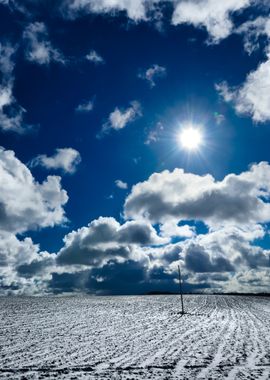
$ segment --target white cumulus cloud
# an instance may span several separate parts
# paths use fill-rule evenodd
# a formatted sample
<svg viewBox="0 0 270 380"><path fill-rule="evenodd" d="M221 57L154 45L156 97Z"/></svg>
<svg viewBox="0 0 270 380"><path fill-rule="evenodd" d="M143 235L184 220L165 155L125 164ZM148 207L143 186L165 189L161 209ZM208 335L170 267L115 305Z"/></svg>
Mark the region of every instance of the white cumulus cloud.
<svg viewBox="0 0 270 380"><path fill-rule="evenodd" d="M122 189L126 189L128 188L128 184L126 182L122 182L124 181L118 179L118 180L115 181L115 185L119 188Z"/></svg>
<svg viewBox="0 0 270 380"><path fill-rule="evenodd" d="M96 267L101 267L111 260L122 262L131 259L140 260L140 254L136 251L136 247L144 245L159 245L168 242L167 238L162 238L158 236L155 230L149 223L145 222L129 221L121 225L113 218L107 218L102 217L91 222L88 226L72 232L65 236L64 240L65 246L62 248L57 256L57 261L59 265L82 265Z"/></svg>
<svg viewBox="0 0 270 380"><path fill-rule="evenodd" d="M52 226L66 222L65 214L63 207L68 199L66 191L62 189L59 176L48 176L42 183L36 182L28 168L20 161L15 156L14 152L0 148L0 231L8 231L14 233L19 233L39 228Z"/></svg>
<svg viewBox="0 0 270 380"><path fill-rule="evenodd" d="M142 116L141 106L139 102L135 101L134 101L130 103L130 107L129 107L125 109L119 109L117 106L114 110L109 116L107 121L103 124L101 132L97 137L101 137L112 130L120 130L126 127L127 125L128 124L132 122L139 117Z"/></svg>
<svg viewBox="0 0 270 380"><path fill-rule="evenodd" d="M41 166L49 170L51 169L55 170L59 169L66 173L73 174L76 170L78 165L81 161L81 157L79 152L72 148L57 148L55 154L51 156L43 155L39 155L30 161L29 166L32 167Z"/></svg>
<svg viewBox="0 0 270 380"><path fill-rule="evenodd" d="M251 4L251 0L228 0L224 1L208 0L184 0L177 3L173 13L172 22L174 25L183 24L191 24L197 27L205 27L212 41L216 43L230 35L234 26L231 17L233 13L242 11Z"/></svg>
<svg viewBox="0 0 270 380"><path fill-rule="evenodd" d="M175 220L169 220L160 225L160 234L165 237L171 237L190 238L194 236L195 236L195 231L194 227L187 225L183 225L179 226Z"/></svg>
<svg viewBox="0 0 270 380"><path fill-rule="evenodd" d="M212 175L206 175L202 176L189 173L185 173L183 169L176 169L171 172L167 170L160 173L154 173L146 181L133 186L131 192L127 198L124 207L126 218L140 219L143 218L154 223L163 223L173 219L177 221L184 220L193 220L202 221L208 225L220 225L231 224L242 225L250 223L262 223L270 221L270 205L267 200L270 195L270 165L264 161L260 163L252 165L249 170L238 175L234 174L229 174L221 181L216 181Z"/></svg>
<svg viewBox="0 0 270 380"><path fill-rule="evenodd" d="M51 278L51 270L53 270L54 266L55 255L47 252L41 252L38 245L33 243L32 238L24 238L23 240L19 240L14 234L6 232L0 231L0 295L14 294L21 295L42 294L48 292L48 283Z"/></svg>
<svg viewBox="0 0 270 380"><path fill-rule="evenodd" d="M262 123L270 120L270 53L267 60L259 65L255 71L249 73L244 83L236 88L230 88L226 82L216 85L217 90L226 102L231 102L234 106L237 113L249 116L253 119L254 122L260 122Z"/></svg>

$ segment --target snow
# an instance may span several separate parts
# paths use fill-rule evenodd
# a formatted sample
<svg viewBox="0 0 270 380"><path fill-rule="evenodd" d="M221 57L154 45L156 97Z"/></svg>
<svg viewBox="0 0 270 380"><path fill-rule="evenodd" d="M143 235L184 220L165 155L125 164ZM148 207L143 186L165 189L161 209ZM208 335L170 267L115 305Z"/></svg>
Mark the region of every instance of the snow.
<svg viewBox="0 0 270 380"><path fill-rule="evenodd" d="M199 295L184 296L187 314L180 316L180 297L173 296L99 297L82 296L68 297L14 297L0 298L0 379L43 379L47 378L68 379L234 379L270 379L270 298L260 297Z"/></svg>

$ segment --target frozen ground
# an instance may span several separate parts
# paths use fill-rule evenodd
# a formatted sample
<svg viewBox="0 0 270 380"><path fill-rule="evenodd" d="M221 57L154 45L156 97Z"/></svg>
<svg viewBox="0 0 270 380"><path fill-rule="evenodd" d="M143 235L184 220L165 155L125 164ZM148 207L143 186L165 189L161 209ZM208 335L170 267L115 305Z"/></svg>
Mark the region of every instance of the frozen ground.
<svg viewBox="0 0 270 380"><path fill-rule="evenodd" d="M270 379L270 298L230 296L207 296L193 295L185 298L188 314L181 317L179 312L179 296L105 297L0 298L0 379L172 379Z"/></svg>

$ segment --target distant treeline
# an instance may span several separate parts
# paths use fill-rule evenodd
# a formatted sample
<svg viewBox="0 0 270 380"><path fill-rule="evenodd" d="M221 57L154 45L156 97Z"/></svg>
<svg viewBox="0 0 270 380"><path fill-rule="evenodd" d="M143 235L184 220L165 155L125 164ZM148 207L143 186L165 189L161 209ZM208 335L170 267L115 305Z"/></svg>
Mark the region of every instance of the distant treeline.
<svg viewBox="0 0 270 380"><path fill-rule="evenodd" d="M212 292L214 293L193 292L184 292L184 295L225 295L244 296L253 296L270 297L270 293L242 293L234 292L222 293L218 293ZM179 293L178 292L162 291L157 291L153 290L155 291L150 291L144 294L145 295L179 295Z"/></svg>

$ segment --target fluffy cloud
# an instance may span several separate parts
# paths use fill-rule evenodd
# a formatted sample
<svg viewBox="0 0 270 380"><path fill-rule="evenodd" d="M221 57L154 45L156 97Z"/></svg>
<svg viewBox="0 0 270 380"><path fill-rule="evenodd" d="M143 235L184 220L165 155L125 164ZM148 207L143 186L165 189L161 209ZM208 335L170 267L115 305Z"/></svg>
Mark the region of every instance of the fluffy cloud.
<svg viewBox="0 0 270 380"><path fill-rule="evenodd" d="M269 280L270 274L269 269L260 270L256 269L257 270L247 270L237 273L233 276L229 277L224 283L222 290L225 292L248 292L252 293L253 291L264 293L269 293Z"/></svg>
<svg viewBox="0 0 270 380"><path fill-rule="evenodd" d="M232 102L237 113L251 116L254 122L265 122L270 120L270 54L268 54L268 58L265 62L261 63L255 71L249 73L244 83L240 86L236 88L231 88L224 82L215 86L216 88L226 102Z"/></svg>
<svg viewBox="0 0 270 380"><path fill-rule="evenodd" d="M13 151L7 151L0 147L0 294L41 294L48 291L48 283L51 279L51 273L57 269L55 266L55 254L51 254L47 252L41 252L38 245L34 244L29 237L19 240L16 234L20 234L30 230L62 224L66 221L63 208L68 199L66 192L61 187L60 178L55 176L48 176L43 183L36 182L28 168L16 158Z"/></svg>
<svg viewBox="0 0 270 380"><path fill-rule="evenodd" d="M253 225L251 226L246 226L242 228L234 226L227 226L213 230L206 234L201 234L190 240L186 240L182 245L182 256L184 257L186 269L196 272L234 272L250 268L268 267L268 258L270 251L264 249L258 246L253 245L254 239L262 239L265 235L264 229L259 225Z"/></svg>
<svg viewBox="0 0 270 380"><path fill-rule="evenodd" d="M1 148L0 151L0 231L7 231L15 233L20 233L28 230L32 230L41 227L53 226L65 222L66 219L64 214L63 205L67 202L68 198L66 191L61 188L60 177L54 176L48 176L46 180L42 183L36 182L28 168L16 158L13 151L8 151Z"/></svg>
<svg viewBox="0 0 270 380"><path fill-rule="evenodd" d="M78 164L81 162L81 158L80 153L76 150L72 148L58 148L53 156L39 155L30 161L29 166L32 167L41 166L49 170L51 169L55 170L59 169L66 173L73 174L77 169Z"/></svg>
<svg viewBox="0 0 270 380"><path fill-rule="evenodd" d="M158 236L155 230L150 224L143 222L130 221L121 225L113 218L105 218L101 217L91 222L88 226L72 232L65 237L64 241L65 245L60 251L57 257L58 264L63 265L82 265L100 267L106 264L111 260L121 262L131 259L139 260L140 255L136 251L136 246L147 245L154 245L165 244L168 240Z"/></svg>
<svg viewBox="0 0 270 380"><path fill-rule="evenodd" d="M209 225L224 224L244 224L270 221L270 205L267 200L270 194L270 167L268 163L263 162L257 165L253 165L249 170L238 175L232 174L228 175L221 181L217 181L210 175L199 176L194 174L186 173L181 169L176 169L172 172L166 171L154 174L146 181L133 186L132 190L125 203L125 214L126 218L145 218L153 223L165 222L171 219L180 220L199 220L204 222Z"/></svg>
<svg viewBox="0 0 270 380"><path fill-rule="evenodd" d="M128 188L128 184L124 182L121 180L116 180L115 183L116 186L121 189L125 189L124 190Z"/></svg>
<svg viewBox="0 0 270 380"><path fill-rule="evenodd" d="M109 133L111 129L116 130L120 130L124 128L130 123L142 115L140 103L136 101L134 101L130 103L130 107L127 108L122 110L117 107L115 109L109 116L107 122L103 124L101 132L97 137L101 137L105 134Z"/></svg>
<svg viewBox="0 0 270 380"><path fill-rule="evenodd" d="M170 220L163 223L160 227L160 232L162 236L167 237L192 238L195 234L195 228L191 226L187 225L183 225L179 226L176 221L172 220Z"/></svg>
<svg viewBox="0 0 270 380"><path fill-rule="evenodd" d="M15 132L21 134L30 129L31 126L24 124L24 115L26 110L18 104L12 93L13 89L13 83L8 84L3 86L0 85L0 128L4 131Z"/></svg>
<svg viewBox="0 0 270 380"><path fill-rule="evenodd" d="M11 104L12 100L12 89L9 87L0 87L0 108L1 110L6 106L10 104Z"/></svg>
<svg viewBox="0 0 270 380"><path fill-rule="evenodd" d="M94 106L94 101L92 100L88 100L90 101L83 102L76 107L75 111L78 112L83 113L87 113L93 110Z"/></svg>
<svg viewBox="0 0 270 380"><path fill-rule="evenodd" d="M169 237L176 236L175 229L179 228L186 239L176 243L171 243L169 238L159 236L154 228L146 221L130 221L120 224L113 218L100 218L88 225L66 235L63 248L55 255L39 251L39 247L28 238L20 241L11 233L2 231L0 246L0 285L2 293L28 294L49 292L84 291L99 294L126 292L130 294L155 290L176 290L177 266L181 259L185 290L198 289L216 291L267 291L266 278L270 252L254 244L255 240L264 238L266 231L261 225L255 224L241 227L232 225L216 226L207 233L196 235L194 227L184 226L174 226L170 223L161 227L161 235L165 236L164 229ZM252 282L247 281L252 274Z"/></svg>
<svg viewBox="0 0 270 380"><path fill-rule="evenodd" d="M113 14L116 12L125 11L128 17L133 20L136 21L142 20L146 18L145 0L72 0L68 0L64 2L63 9L68 16L73 18L74 17L81 13L102 13Z"/></svg>
<svg viewBox="0 0 270 380"><path fill-rule="evenodd" d="M0 266L2 274L4 273L4 267L18 267L21 265L30 263L36 256L39 251L38 245L34 245L30 238L26 238L20 241L14 235L10 233L1 231L0 234L1 237L0 242Z"/></svg>
<svg viewBox="0 0 270 380"><path fill-rule="evenodd" d="M208 0L183 0L178 3L175 8L172 19L172 23L176 25L185 23L194 25L196 27L205 27L211 38L212 42L216 43L230 35L233 29L233 24L230 16L234 13L241 11L250 5L251 1L249 0L228 0L224 1Z"/></svg>
<svg viewBox="0 0 270 380"><path fill-rule="evenodd" d="M221 272L234 271L234 267L233 267L228 259L224 256L218 255L211 257L208 253L202 246L194 244L190 244L185 253L185 265L187 270L191 270L197 273L204 272Z"/></svg>
<svg viewBox="0 0 270 380"><path fill-rule="evenodd" d="M51 278L51 272L54 267L54 263L55 255L44 252L40 252L38 245L34 244L30 238L26 238L20 241L14 234L0 231L0 295L13 294L41 294L47 292L48 283Z"/></svg>
<svg viewBox="0 0 270 380"><path fill-rule="evenodd" d="M180 259L185 283L185 289L190 290L194 289L214 291L232 291L234 285L234 291L269 291L269 281L267 289L265 280L267 272L270 251L254 245L254 241L263 238L266 232L262 226L256 225L241 228L233 226L228 226L213 230L206 234L197 235L193 234L192 238L173 244L163 240L164 246L155 246L161 242L154 231L150 232L137 222L127 222L121 225L112 218L99 218L88 225L67 235L65 239L65 245L58 254L56 259L58 266L53 275L51 285L52 290L61 291L88 291L99 294L123 293L123 289L130 294L152 290L166 290L176 291L177 268ZM242 276L249 277L252 272L253 283L243 283ZM259 278L264 272L264 278Z"/></svg>
<svg viewBox="0 0 270 380"><path fill-rule="evenodd" d="M63 64L65 61L61 53L57 49L53 48L48 38L48 34L46 26L43 22L35 22L28 25L23 34L23 37L26 44L26 49L25 53L26 59L32 62L42 65L47 65L51 62L58 62Z"/></svg>
<svg viewBox="0 0 270 380"><path fill-rule="evenodd" d="M241 273L251 271L256 268L259 274L267 269L270 251L254 245L254 241L263 238L266 232L262 226L256 225L240 227L236 226L227 226L212 230L205 234L196 235L193 228L187 239L176 243L169 243L169 239L161 239L151 225L141 222L131 221L120 225L114 218L99 218L88 225L67 235L64 240L65 244L56 257L58 268L55 272L51 286L63 291L68 282L69 290L83 290L88 289L92 292L121 292L127 285L129 293L154 289L170 289L175 291L174 281L177 277L177 266L180 259L187 289L195 288L199 289L210 288L216 291L224 291L226 284ZM140 283L134 283L130 290L129 275L129 269L136 267L136 274L140 273ZM121 272L124 268L127 272L126 276ZM257 284L252 291L259 289ZM118 284L119 276L123 279ZM62 274L58 269L62 267ZM256 283L260 284L259 277ZM115 280L115 286L111 286Z"/></svg>
<svg viewBox="0 0 270 380"><path fill-rule="evenodd" d="M0 44L0 71L2 75L2 82L0 85L0 128L4 131L10 131L18 133L22 133L31 127L24 123L24 119L25 109L20 106L13 95L13 83L14 85L13 70L15 65L13 59L16 49L9 44Z"/></svg>
<svg viewBox="0 0 270 380"><path fill-rule="evenodd" d="M92 50L86 55L86 59L93 63L98 65L99 64L104 64L105 62L103 58L94 50Z"/></svg>
<svg viewBox="0 0 270 380"><path fill-rule="evenodd" d="M169 244L161 248L147 248L145 252L150 258L149 268L154 268L165 269L167 273L172 275L174 279L177 277L177 266L180 259L184 280L188 290L193 287L201 289L209 288L213 291L242 291L247 292L262 291L260 286L265 286L265 281L260 279L261 273L266 273L269 263L270 251L255 245L255 241L265 238L266 230L260 225L252 225L244 227L232 226L221 227L204 234L194 235L190 238L174 244ZM256 283L247 283L243 286L239 285L238 290L236 285L241 273L248 273L253 272L254 280L256 277ZM232 282L235 286L234 290L227 288ZM268 283L268 291L269 291L269 281Z"/></svg>
<svg viewBox="0 0 270 380"><path fill-rule="evenodd" d="M244 23L237 28L235 32L240 34L243 35L244 41L244 47L246 51L250 54L259 47L259 37L262 36L266 36L269 43L270 33L270 19L267 17L260 16L253 20L250 20Z"/></svg>
<svg viewBox="0 0 270 380"><path fill-rule="evenodd" d="M165 67L155 64L153 65L143 72L138 73L138 77L148 82L151 88L155 87L156 83L156 80L165 76L166 76L166 69Z"/></svg>

